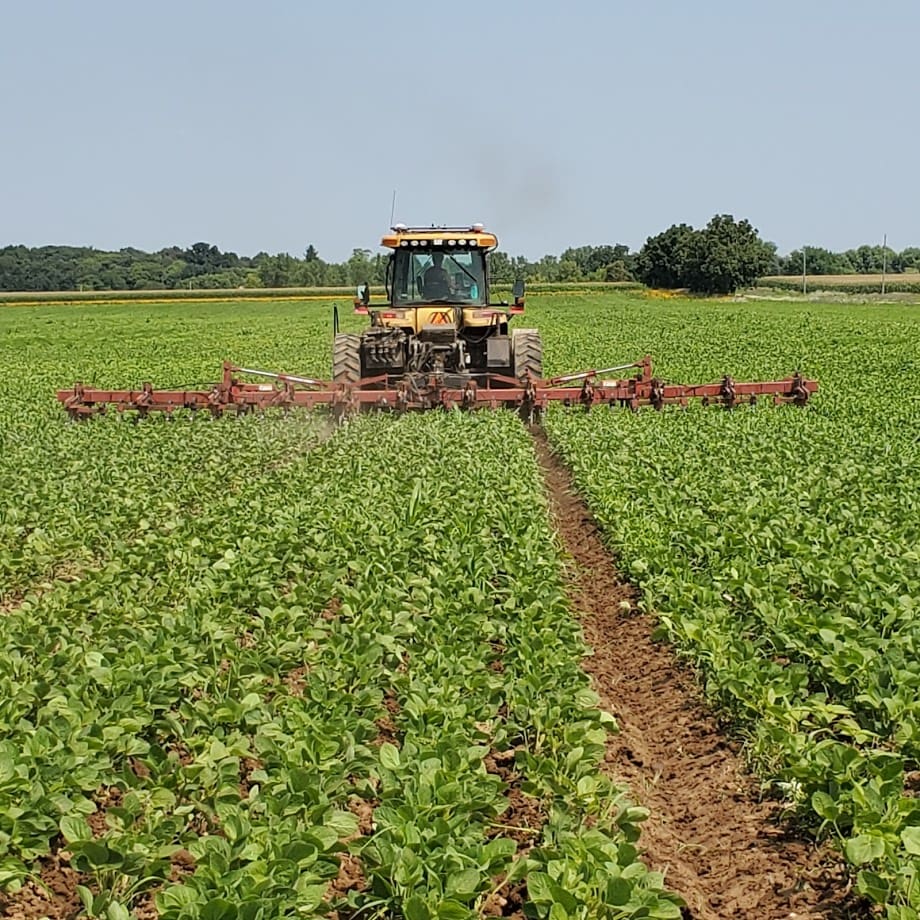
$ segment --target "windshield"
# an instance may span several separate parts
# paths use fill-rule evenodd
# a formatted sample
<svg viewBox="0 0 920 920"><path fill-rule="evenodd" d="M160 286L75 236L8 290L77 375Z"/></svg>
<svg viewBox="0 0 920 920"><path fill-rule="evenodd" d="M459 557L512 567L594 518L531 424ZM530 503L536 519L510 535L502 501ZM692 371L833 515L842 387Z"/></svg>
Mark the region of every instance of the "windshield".
<svg viewBox="0 0 920 920"><path fill-rule="evenodd" d="M421 251L400 248L393 254L393 302L400 304L439 302L463 304L485 304L484 254L483 250Z"/></svg>

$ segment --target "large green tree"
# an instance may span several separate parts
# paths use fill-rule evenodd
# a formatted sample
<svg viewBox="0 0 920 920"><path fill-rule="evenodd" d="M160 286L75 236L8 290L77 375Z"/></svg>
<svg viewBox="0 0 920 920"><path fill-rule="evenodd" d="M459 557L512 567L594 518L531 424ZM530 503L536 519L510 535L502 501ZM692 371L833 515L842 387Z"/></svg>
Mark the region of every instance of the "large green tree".
<svg viewBox="0 0 920 920"><path fill-rule="evenodd" d="M737 222L730 214L715 215L704 229L693 234L690 243L688 257L684 267L686 287L693 292L711 294L730 294L743 287L748 287L772 270L775 259L775 247L761 240L756 229L745 219Z"/></svg>
<svg viewBox="0 0 920 920"><path fill-rule="evenodd" d="M774 270L776 262L775 246L761 240L755 228L746 220L736 221L731 214L715 215L703 230L695 230L687 224L674 225L662 233L648 239L639 254L637 268L639 278L649 286L664 288L686 288L696 293L715 294L729 294L741 287L750 286L760 277Z"/></svg>
<svg viewBox="0 0 920 920"><path fill-rule="evenodd" d="M682 223L672 226L663 232L653 237L649 237L638 254L636 272L639 279L648 286L669 289L686 287L687 268L696 231L690 225Z"/></svg>

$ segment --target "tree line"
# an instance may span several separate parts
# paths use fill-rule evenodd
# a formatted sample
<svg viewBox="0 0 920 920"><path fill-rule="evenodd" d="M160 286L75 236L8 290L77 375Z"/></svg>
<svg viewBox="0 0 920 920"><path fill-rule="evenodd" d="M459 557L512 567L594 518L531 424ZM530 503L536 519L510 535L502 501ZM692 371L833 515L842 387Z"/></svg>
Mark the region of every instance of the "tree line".
<svg viewBox="0 0 920 920"><path fill-rule="evenodd" d="M262 252L250 257L222 251L215 245L199 241L188 248L169 247L150 253L132 247L113 252L84 247L13 245L0 249L0 291L67 291L309 287L384 283L386 255L356 248L345 262L326 262L311 243L300 256ZM545 255L536 261L498 251L491 255L492 281L508 284L518 279L548 283L588 281L614 282L637 281L657 288L684 288L705 293L729 293L771 274L801 275L803 264L801 249L780 257L774 244L761 240L756 229L746 220L737 221L730 215L715 215L705 228L696 229L686 224L675 225L648 240L637 253L623 243L570 247L558 255ZM809 275L920 271L920 247L897 252L878 246L863 246L837 254L821 247L806 247L804 258Z"/></svg>

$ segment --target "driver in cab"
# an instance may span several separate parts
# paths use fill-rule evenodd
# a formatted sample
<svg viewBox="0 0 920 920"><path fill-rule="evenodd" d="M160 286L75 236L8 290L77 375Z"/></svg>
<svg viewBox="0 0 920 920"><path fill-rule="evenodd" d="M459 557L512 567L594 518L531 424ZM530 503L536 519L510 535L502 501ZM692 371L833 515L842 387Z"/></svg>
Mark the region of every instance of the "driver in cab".
<svg viewBox="0 0 920 920"><path fill-rule="evenodd" d="M451 295L452 287L451 275L443 266L444 253L436 252L432 254L432 265L425 271L422 281L422 293L425 298L434 300L447 298Z"/></svg>

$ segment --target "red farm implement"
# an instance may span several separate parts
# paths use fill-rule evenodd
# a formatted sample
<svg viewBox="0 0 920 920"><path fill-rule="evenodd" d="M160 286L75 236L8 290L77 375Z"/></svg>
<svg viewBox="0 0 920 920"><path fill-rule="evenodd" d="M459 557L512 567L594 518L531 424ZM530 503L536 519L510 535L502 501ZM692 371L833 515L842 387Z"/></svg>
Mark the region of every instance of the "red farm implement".
<svg viewBox="0 0 920 920"><path fill-rule="evenodd" d="M71 417L78 419L109 410L135 412L142 417L158 412L170 414L178 410L203 411L213 416L281 409L329 407L337 420L366 409L400 412L435 409L511 408L526 418L535 419L553 402L589 409L600 404L636 410L644 405L659 409L667 405L686 406L693 401L730 408L763 400L803 406L819 386L797 373L781 381L740 382L727 375L717 382L698 385L671 384L653 376L651 358L647 356L637 363L543 379L529 373L520 379L495 373L467 379L451 374L407 374L393 381L386 373L352 382L329 381L224 364L220 381L204 389L158 389L148 382L136 390L105 390L77 383L70 389L58 391L57 397ZM618 379L609 376L628 369L639 369L634 375ZM246 382L246 376L272 380L268 383Z"/></svg>

